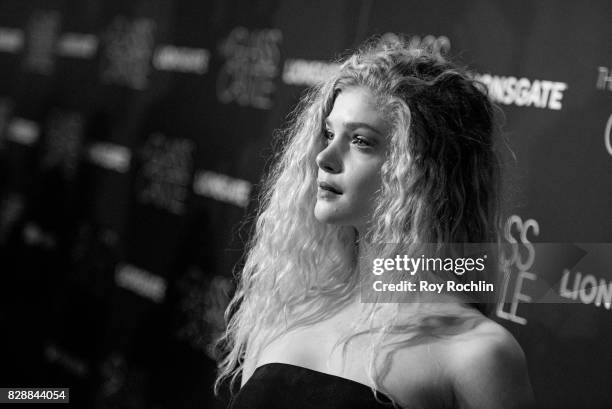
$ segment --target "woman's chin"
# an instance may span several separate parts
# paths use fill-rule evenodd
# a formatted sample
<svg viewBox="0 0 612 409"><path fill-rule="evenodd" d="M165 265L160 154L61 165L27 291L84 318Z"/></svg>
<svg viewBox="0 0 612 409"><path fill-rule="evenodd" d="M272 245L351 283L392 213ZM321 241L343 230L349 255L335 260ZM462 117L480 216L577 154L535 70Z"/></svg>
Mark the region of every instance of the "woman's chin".
<svg viewBox="0 0 612 409"><path fill-rule="evenodd" d="M337 209L332 208L326 203L322 203L318 201L315 206L314 213L315 218L321 223L332 224L336 225L337 224L341 224L341 218L338 214Z"/></svg>
<svg viewBox="0 0 612 409"><path fill-rule="evenodd" d="M330 216L330 215L323 212L316 212L315 210L315 219L320 222L326 224L336 224L333 217Z"/></svg>
<svg viewBox="0 0 612 409"><path fill-rule="evenodd" d="M355 213L346 209L332 204L325 201L317 201L314 208L314 215L315 219L322 223L340 226L352 226L354 227L362 225L361 221L364 217L356 217Z"/></svg>

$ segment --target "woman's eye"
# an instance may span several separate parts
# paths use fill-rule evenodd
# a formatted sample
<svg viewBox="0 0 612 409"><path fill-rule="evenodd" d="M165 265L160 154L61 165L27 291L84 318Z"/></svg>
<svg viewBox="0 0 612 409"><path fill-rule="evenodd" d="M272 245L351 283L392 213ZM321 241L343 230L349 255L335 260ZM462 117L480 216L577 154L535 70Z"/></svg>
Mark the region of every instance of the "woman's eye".
<svg viewBox="0 0 612 409"><path fill-rule="evenodd" d="M358 146L361 147L370 147L371 145L366 139L359 137L354 137L353 139L353 143Z"/></svg>
<svg viewBox="0 0 612 409"><path fill-rule="evenodd" d="M323 132L323 138L328 141L332 140L334 135L333 134L330 130L326 129Z"/></svg>

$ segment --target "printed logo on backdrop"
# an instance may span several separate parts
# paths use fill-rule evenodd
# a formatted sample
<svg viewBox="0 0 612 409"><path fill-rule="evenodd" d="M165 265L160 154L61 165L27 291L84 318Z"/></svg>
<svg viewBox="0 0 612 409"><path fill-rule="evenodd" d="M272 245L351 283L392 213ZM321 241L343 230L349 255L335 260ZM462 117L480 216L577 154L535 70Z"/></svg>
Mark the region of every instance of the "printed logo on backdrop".
<svg viewBox="0 0 612 409"><path fill-rule="evenodd" d="M123 16L116 16L102 36L101 80L107 83L125 86L137 90L144 90L148 86L151 61L154 45L155 22L151 19L143 18L129 19Z"/></svg>
<svg viewBox="0 0 612 409"><path fill-rule="evenodd" d="M239 207L247 207L252 186L250 182L214 172L210 171L200 170L195 174L193 185L194 193L199 195L235 205Z"/></svg>
<svg viewBox="0 0 612 409"><path fill-rule="evenodd" d="M598 69L598 73L596 83L596 89L604 91L612 91L612 70L607 67L599 66ZM604 144L608 153L612 156L612 113L608 119L605 127L604 134Z"/></svg>
<svg viewBox="0 0 612 409"><path fill-rule="evenodd" d="M598 72L596 84L596 88L600 90L605 90L612 91L612 70L606 67L600 66L598 68Z"/></svg>
<svg viewBox="0 0 612 409"><path fill-rule="evenodd" d="M36 144L40 135L40 127L37 122L29 119L18 117L12 117L9 122L6 134L6 140L26 146L32 146Z"/></svg>
<svg viewBox="0 0 612 409"><path fill-rule="evenodd" d="M609 154L612 155L612 114L611 114L608 119L604 132L604 140L605 146Z"/></svg>
<svg viewBox="0 0 612 409"><path fill-rule="evenodd" d="M340 68L340 64L331 62L313 60L295 59L287 59L284 64L282 79L284 83L288 85L305 86L313 86L325 81L337 72Z"/></svg>
<svg viewBox="0 0 612 409"><path fill-rule="evenodd" d="M57 239L55 234L42 228L39 224L33 221L29 221L25 223L22 232L22 239L25 244L32 247L38 247L47 250L53 250L57 245Z"/></svg>
<svg viewBox="0 0 612 409"><path fill-rule="evenodd" d="M205 49L198 48L178 47L170 45L161 45L156 50L153 59L153 65L157 70L164 71L171 71L184 73L205 74L208 70L210 58L210 52Z"/></svg>
<svg viewBox="0 0 612 409"><path fill-rule="evenodd" d="M169 138L158 132L154 132L147 140L144 145L139 151L139 157L142 162L137 174L136 191L137 200L141 203L153 205L176 215L184 214L186 201L190 190L195 148L195 143L188 139Z"/></svg>
<svg viewBox="0 0 612 409"><path fill-rule="evenodd" d="M25 200L23 196L15 193L12 193L0 201L0 245L4 245L8 240L9 236L24 212L25 208Z"/></svg>
<svg viewBox="0 0 612 409"><path fill-rule="evenodd" d="M125 173L129 171L132 155L130 149L124 146L108 142L97 142L90 145L87 149L87 159L93 164L102 168L120 173Z"/></svg>
<svg viewBox="0 0 612 409"><path fill-rule="evenodd" d="M62 174L66 180L71 181L75 179L77 169L81 151L83 132L83 121L80 113L58 110L51 112L46 122L46 136L41 165L44 170L59 168Z"/></svg>
<svg viewBox="0 0 612 409"><path fill-rule="evenodd" d="M90 374L90 369L87 363L71 352L53 343L47 342L44 348L44 357L49 363L58 365L68 372L80 378L84 378Z"/></svg>
<svg viewBox="0 0 612 409"><path fill-rule="evenodd" d="M221 55L225 60L217 78L217 96L219 101L226 104L234 102L242 106L248 106L260 109L270 109L272 105L272 96L275 90L274 81L279 73L280 55L280 44L282 40L282 32L277 29L256 29L250 30L244 27L237 27L221 42L218 48Z"/></svg>
<svg viewBox="0 0 612 409"><path fill-rule="evenodd" d="M422 37L418 35L414 35L408 38L407 41L409 47L421 47L430 49L434 54L445 55L451 50L451 43L449 38L443 35L439 36L429 34ZM381 36L381 40L391 43L401 41L400 37L393 33L388 32Z"/></svg>
<svg viewBox="0 0 612 409"><path fill-rule="evenodd" d="M523 220L519 215L512 215L506 222L504 236L510 246L503 246L511 252L504 251L501 256L503 279L496 313L498 317L523 325L527 325L527 319L519 315L518 308L521 303L573 303L592 304L596 307L604 308L608 310L612 309L612 280L607 280L600 275L584 272L578 263L584 258L587 269L597 269L602 273L610 269L602 263L608 260L607 256L610 252L611 243L535 243L529 236L540 236L540 227L537 221L533 219Z"/></svg>
<svg viewBox="0 0 612 409"><path fill-rule="evenodd" d="M165 300L167 284L165 278L150 272L134 265L120 263L116 266L115 273L115 282L117 286L134 293L139 296L150 300L155 303L161 303Z"/></svg>
<svg viewBox="0 0 612 409"><path fill-rule="evenodd" d="M97 369L100 379L99 385L96 389L93 406L95 408L111 408L132 407L136 408L147 407L150 400L150 381L151 375L147 370L137 365L132 365L128 359L122 354L114 350L103 360ZM159 406L152 405L151 407L158 408Z"/></svg>
<svg viewBox="0 0 612 409"><path fill-rule="evenodd" d="M216 359L214 348L214 342L223 332L225 328L224 312L229 302L233 286L230 279L221 276L207 277L199 268L191 267L186 275L177 282L177 290L180 300L177 312L180 316L178 320L179 324L175 334L177 338L185 341L195 348L203 351L212 359Z"/></svg>
<svg viewBox="0 0 612 409"><path fill-rule="evenodd" d="M4 141L5 141L8 128L8 124L13 110L13 104L10 99L5 97L1 97L0 100L0 149L4 149Z"/></svg>
<svg viewBox="0 0 612 409"><path fill-rule="evenodd" d="M284 62L282 77L283 83L288 85L305 86L314 86L326 80L336 73L340 67L340 63L317 60L293 59L288 59ZM407 40L410 46L418 46L429 47L437 53L442 54L449 53L451 46L450 40L445 36L438 36L428 35L421 37L415 34ZM399 37L392 33L386 33L381 38L389 42L400 41Z"/></svg>
<svg viewBox="0 0 612 409"><path fill-rule="evenodd" d="M536 254L535 249L527 235L532 234L538 237L540 230L537 220L529 219L523 221L521 217L517 215L511 215L506 222L504 232L504 237L511 245L512 253L501 255L503 279L502 282L501 296L496 311L496 315L500 318L505 319L523 325L527 325L527 319L518 315L518 307L520 303L529 303L533 299L523 291L526 281L534 281L538 278L530 270L535 260ZM503 310L507 302L509 305L509 311ZM513 274L516 270L517 274Z"/></svg>
<svg viewBox="0 0 612 409"><path fill-rule="evenodd" d="M513 105L521 107L533 107L554 110L561 110L564 93L568 87L567 83L554 81L534 79L529 79L524 77L520 78L512 76L500 76L487 73L483 74L473 73L474 79L483 83L488 90L489 95L492 100L498 103L506 105Z"/></svg>
<svg viewBox="0 0 612 409"><path fill-rule="evenodd" d="M66 57L84 59L94 58L98 47L98 40L96 36L92 34L82 33L63 33L59 39L56 47L56 51L59 56Z"/></svg>
<svg viewBox="0 0 612 409"><path fill-rule="evenodd" d="M33 13L28 22L26 30L26 48L23 63L25 69L36 73L49 75L53 70L54 66L54 61L55 43L59 33L61 16L59 12L55 11L41 11Z"/></svg>
<svg viewBox="0 0 612 409"><path fill-rule="evenodd" d="M598 276L602 272L596 272L598 275L587 273L573 269L564 268L559 286L559 295L564 298L578 301L583 304L594 304L595 307L604 308L608 310L612 310L612 281ZM603 248L602 254L609 254L609 246Z"/></svg>
<svg viewBox="0 0 612 409"><path fill-rule="evenodd" d="M0 52L15 53L19 52L23 48L24 40L24 35L22 30L20 29L5 27L0 27Z"/></svg>
<svg viewBox="0 0 612 409"><path fill-rule="evenodd" d="M101 378L100 389L98 392L99 398L107 398L115 395L119 393L126 382L127 372L127 366L125 358L120 354L114 351L105 358L100 365L99 370Z"/></svg>

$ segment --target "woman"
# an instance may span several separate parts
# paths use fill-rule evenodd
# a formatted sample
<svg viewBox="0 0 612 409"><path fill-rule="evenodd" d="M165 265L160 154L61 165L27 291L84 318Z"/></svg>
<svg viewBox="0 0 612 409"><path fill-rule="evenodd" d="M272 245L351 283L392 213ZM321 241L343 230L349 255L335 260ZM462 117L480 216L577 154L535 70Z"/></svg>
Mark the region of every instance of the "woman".
<svg viewBox="0 0 612 409"><path fill-rule="evenodd" d="M451 243L498 242L500 222L500 165L495 138L495 117L492 104L483 91L464 71L428 48L415 48L400 40L370 42L346 60L336 75L304 97L283 136L286 140L263 189L255 229L235 296L227 311L228 329L221 343L225 350L215 388L224 380L242 375L242 387L231 404L231 408L378 408L396 406L407 408L524 408L532 405L532 394L522 349L508 332L483 314L494 304L468 300L451 291L436 298L426 293L403 294L410 302L390 302L371 292L364 283L372 277L364 260L401 251L417 256L420 243L434 243L439 250Z"/></svg>

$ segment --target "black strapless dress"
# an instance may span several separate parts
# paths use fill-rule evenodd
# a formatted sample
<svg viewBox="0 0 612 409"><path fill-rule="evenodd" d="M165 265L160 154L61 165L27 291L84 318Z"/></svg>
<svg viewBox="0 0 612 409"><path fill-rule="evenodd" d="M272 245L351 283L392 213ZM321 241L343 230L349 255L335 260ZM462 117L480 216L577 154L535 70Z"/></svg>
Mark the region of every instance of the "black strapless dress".
<svg viewBox="0 0 612 409"><path fill-rule="evenodd" d="M383 393L377 391L377 396L380 402L376 400L372 391L368 386L349 379L290 364L280 363L269 363L258 367L239 391L228 409L389 409L393 408L390 399Z"/></svg>

